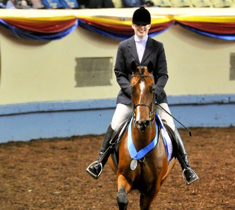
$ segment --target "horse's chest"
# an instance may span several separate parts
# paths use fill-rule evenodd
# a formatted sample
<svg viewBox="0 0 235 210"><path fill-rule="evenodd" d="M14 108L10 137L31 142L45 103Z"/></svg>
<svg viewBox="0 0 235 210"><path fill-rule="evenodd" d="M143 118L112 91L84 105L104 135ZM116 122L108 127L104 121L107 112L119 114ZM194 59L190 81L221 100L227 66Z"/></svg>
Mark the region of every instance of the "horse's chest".
<svg viewBox="0 0 235 210"><path fill-rule="evenodd" d="M154 169L155 167L150 166L145 163L139 163L138 166L138 168L134 177L133 184L134 188L139 190L141 191L150 189L151 187L157 183L157 175L156 171L158 171Z"/></svg>

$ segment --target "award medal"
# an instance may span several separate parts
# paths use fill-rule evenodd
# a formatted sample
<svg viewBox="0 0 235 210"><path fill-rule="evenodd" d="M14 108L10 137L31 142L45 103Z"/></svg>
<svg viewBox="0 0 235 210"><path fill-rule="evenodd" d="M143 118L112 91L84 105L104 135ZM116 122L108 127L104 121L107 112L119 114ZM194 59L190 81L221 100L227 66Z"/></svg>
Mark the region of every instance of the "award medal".
<svg viewBox="0 0 235 210"><path fill-rule="evenodd" d="M131 170L135 170L137 167L138 162L137 159L133 159L130 164L130 168Z"/></svg>

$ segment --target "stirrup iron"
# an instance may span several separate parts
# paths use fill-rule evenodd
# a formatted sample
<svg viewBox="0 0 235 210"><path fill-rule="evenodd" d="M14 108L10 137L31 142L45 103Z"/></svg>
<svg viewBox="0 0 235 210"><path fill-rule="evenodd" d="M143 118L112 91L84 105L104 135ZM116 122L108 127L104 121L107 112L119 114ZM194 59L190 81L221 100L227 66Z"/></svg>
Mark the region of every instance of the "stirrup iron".
<svg viewBox="0 0 235 210"><path fill-rule="evenodd" d="M97 161L95 161L89 165L86 170L93 178L98 179L101 174L103 170L103 166L101 162ZM94 174L93 172L89 170L90 166L94 165L98 164L99 164L101 168L101 169L98 175Z"/></svg>
<svg viewBox="0 0 235 210"><path fill-rule="evenodd" d="M189 168L185 168L182 172L182 175L183 179L187 185L189 185L199 179L198 175L194 172L194 170L190 168L191 171L195 174L196 177L194 177L196 178L190 181L187 181L185 174L185 171L189 169Z"/></svg>

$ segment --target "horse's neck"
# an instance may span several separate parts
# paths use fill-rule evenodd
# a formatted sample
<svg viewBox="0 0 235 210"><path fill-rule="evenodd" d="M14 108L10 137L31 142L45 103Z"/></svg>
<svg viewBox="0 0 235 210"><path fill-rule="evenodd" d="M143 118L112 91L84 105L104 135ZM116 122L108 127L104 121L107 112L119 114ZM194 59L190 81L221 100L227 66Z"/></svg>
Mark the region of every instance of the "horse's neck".
<svg viewBox="0 0 235 210"><path fill-rule="evenodd" d="M150 127L149 126L145 132L142 132L137 128L132 125L132 139L135 146L137 150L138 151L148 145L154 138L156 134L156 128L155 123L156 122L152 123Z"/></svg>

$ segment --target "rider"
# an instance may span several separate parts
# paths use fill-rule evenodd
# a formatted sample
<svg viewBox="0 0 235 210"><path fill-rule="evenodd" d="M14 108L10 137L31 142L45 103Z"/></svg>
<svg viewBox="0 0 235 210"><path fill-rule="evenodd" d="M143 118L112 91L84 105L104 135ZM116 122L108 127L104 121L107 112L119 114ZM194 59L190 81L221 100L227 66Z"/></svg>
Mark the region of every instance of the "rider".
<svg viewBox="0 0 235 210"><path fill-rule="evenodd" d="M103 139L97 161L93 162L87 169L87 171L92 177L97 179L100 175L110 153L109 152L105 152L109 146L109 141L110 141L115 129L123 122L131 116L133 110L130 85L131 72L130 67L132 61L136 61L137 65L146 66L151 60L154 65L153 73L155 80L155 88L156 102L161 105L157 107L156 112L171 128L174 131L177 145L177 158L181 165L186 184L190 184L198 179L197 175L191 168L187 158L187 154L182 140L174 123L173 118L165 111L170 112L167 102L167 97L164 88L168 79L166 59L163 44L149 37L148 33L151 27L151 16L148 10L143 7L139 7L134 13L132 19L132 28L134 31L135 35L128 39L120 42L117 54L116 62L114 70L117 81L121 89L117 98L117 105L111 122Z"/></svg>

